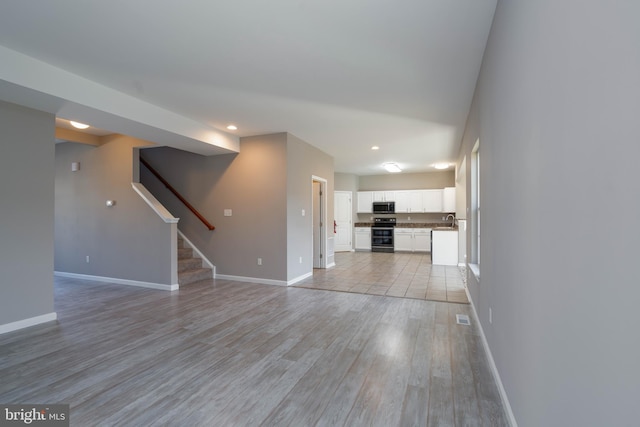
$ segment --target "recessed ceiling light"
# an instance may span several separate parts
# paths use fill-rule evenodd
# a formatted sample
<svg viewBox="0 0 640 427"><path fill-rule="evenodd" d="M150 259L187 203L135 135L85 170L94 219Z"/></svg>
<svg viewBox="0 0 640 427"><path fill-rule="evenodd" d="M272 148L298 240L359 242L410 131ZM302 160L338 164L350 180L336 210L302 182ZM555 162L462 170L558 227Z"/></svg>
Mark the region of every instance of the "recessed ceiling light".
<svg viewBox="0 0 640 427"><path fill-rule="evenodd" d="M74 127L78 129L86 129L90 126L89 125L81 123L74 121L70 121L70 124Z"/></svg>
<svg viewBox="0 0 640 427"><path fill-rule="evenodd" d="M443 170L449 168L450 164L448 163L437 163L432 166L436 169Z"/></svg>
<svg viewBox="0 0 640 427"><path fill-rule="evenodd" d="M372 145L371 150L379 150L379 146L373 146Z"/></svg>
<svg viewBox="0 0 640 427"><path fill-rule="evenodd" d="M402 171L400 167L396 163L390 162L388 163L383 164L383 166L388 172L393 173L397 173Z"/></svg>
<svg viewBox="0 0 640 427"><path fill-rule="evenodd" d="M238 129L237 126L233 125L228 125L227 128L229 130L236 130Z"/></svg>

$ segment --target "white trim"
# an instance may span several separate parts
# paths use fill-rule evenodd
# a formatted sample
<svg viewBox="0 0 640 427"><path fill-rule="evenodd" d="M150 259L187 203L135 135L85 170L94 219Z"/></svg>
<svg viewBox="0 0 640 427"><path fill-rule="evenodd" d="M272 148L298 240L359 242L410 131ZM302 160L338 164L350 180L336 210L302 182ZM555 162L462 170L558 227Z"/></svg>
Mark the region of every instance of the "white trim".
<svg viewBox="0 0 640 427"><path fill-rule="evenodd" d="M287 281L287 286L290 286L303 280L312 276L313 276L313 273L312 272L308 272L308 273L302 275L295 278L291 280Z"/></svg>
<svg viewBox="0 0 640 427"><path fill-rule="evenodd" d="M472 272L478 283L480 283L480 269L478 264L468 264L468 267L471 272Z"/></svg>
<svg viewBox="0 0 640 427"><path fill-rule="evenodd" d="M242 282L247 282L251 283L272 285L279 286L290 286L312 276L313 274L311 271L288 281L285 281L270 279L251 277L219 274L215 275L215 279L228 280Z"/></svg>
<svg viewBox="0 0 640 427"><path fill-rule="evenodd" d="M178 228L177 233L198 256L198 257L202 259L203 263L206 264L205 267L211 268L213 273L213 277L216 277L216 268L208 258L204 256L204 254L185 236Z"/></svg>
<svg viewBox="0 0 640 427"><path fill-rule="evenodd" d="M332 268L336 266L335 262L332 262L326 266L327 269ZM354 250L350 251L353 252L353 251Z"/></svg>
<svg viewBox="0 0 640 427"><path fill-rule="evenodd" d="M2 334L18 330L29 327L48 322L57 320L57 313L55 312L50 313L25 319L0 325L0 334Z"/></svg>
<svg viewBox="0 0 640 427"><path fill-rule="evenodd" d="M157 215L161 217L165 223L178 223L179 219L174 217L146 188L142 183L132 182L132 187L138 194L154 211Z"/></svg>
<svg viewBox="0 0 640 427"><path fill-rule="evenodd" d="M286 281L277 280L251 277L239 276L229 275L215 274L215 279L229 280L233 281L254 283L259 284L263 284L281 286L286 286L288 285Z"/></svg>
<svg viewBox="0 0 640 427"><path fill-rule="evenodd" d="M472 311L475 321L478 326L485 351L487 355L490 367L495 381L498 387L498 389L507 417L508 421L512 427L517 427L517 422L514 415L505 389L504 388L502 381L493 357L481 323L477 314L476 308L473 301L470 297L468 290L466 290L468 298L471 304Z"/></svg>
<svg viewBox="0 0 640 427"><path fill-rule="evenodd" d="M78 279L95 281L108 283L141 287L162 290L172 291L179 290L179 284L174 284L170 285L155 283L108 277L97 276L82 274L54 271L54 275L60 277L74 278Z"/></svg>

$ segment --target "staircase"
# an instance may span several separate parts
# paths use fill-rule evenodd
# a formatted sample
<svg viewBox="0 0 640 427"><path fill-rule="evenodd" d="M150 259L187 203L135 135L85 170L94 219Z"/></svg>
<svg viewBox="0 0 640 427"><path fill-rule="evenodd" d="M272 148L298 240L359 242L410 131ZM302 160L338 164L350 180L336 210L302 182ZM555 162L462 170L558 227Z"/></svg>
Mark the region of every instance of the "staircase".
<svg viewBox="0 0 640 427"><path fill-rule="evenodd" d="M212 268L203 268L203 264L202 259L193 255L193 249L186 246L183 238L178 235L178 282L180 286L182 286L204 280L211 280L213 277Z"/></svg>

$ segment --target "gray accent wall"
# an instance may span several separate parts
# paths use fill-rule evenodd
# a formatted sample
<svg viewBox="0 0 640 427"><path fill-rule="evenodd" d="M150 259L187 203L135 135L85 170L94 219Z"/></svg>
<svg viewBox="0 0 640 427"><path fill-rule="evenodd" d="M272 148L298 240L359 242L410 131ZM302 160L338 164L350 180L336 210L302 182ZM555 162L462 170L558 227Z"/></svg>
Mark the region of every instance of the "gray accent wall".
<svg viewBox="0 0 640 427"><path fill-rule="evenodd" d="M59 272L81 274L166 285L175 284L177 278L171 267L175 241L175 225L166 223L151 209L131 187L131 183L134 178L135 147L150 147L151 143L120 135L101 137L102 145L96 146L68 142L55 145L55 270ZM80 162L80 170L72 173L71 162ZM106 200L116 200L113 207L106 207Z"/></svg>
<svg viewBox="0 0 640 427"><path fill-rule="evenodd" d="M334 204L334 166L332 157L291 134L287 134L287 280L293 280L313 271L312 249L313 245L312 232L312 176L322 178L326 180L324 200L326 204L326 222L325 226L328 238L333 238ZM324 258L328 256L327 252L329 248L325 248ZM301 216L304 208L306 216ZM301 256L303 263L298 262Z"/></svg>
<svg viewBox="0 0 640 427"><path fill-rule="evenodd" d="M53 287L54 232L53 220L54 208L54 127L55 119L53 115L0 101L0 302L0 325L28 319L54 312Z"/></svg>
<svg viewBox="0 0 640 427"><path fill-rule="evenodd" d="M640 289L638 277L640 198L638 120L640 109L640 57L638 53L640 2L600 1L562 2L543 0L525 2L499 1L460 154L467 157L467 188L470 188L470 153L475 140L480 137L482 233L480 283L470 276L469 289L517 423L520 427L555 426L629 426L638 424L637 401L640 391L638 312ZM489 322L489 307L494 318Z"/></svg>
<svg viewBox="0 0 640 427"><path fill-rule="evenodd" d="M154 148L141 150L141 155L214 226L216 230L210 231L142 166L140 170L141 180L174 216L181 218L179 228L215 266L217 275L262 279L285 282L311 272L311 202L312 174L328 180L328 219L333 223L333 159L300 139L286 133L241 138L240 153L206 157L168 148ZM231 210L231 216L224 216L224 210ZM305 217L300 214L303 208L307 213ZM299 256L303 256L303 264L299 263ZM262 259L262 265L257 264L258 257Z"/></svg>

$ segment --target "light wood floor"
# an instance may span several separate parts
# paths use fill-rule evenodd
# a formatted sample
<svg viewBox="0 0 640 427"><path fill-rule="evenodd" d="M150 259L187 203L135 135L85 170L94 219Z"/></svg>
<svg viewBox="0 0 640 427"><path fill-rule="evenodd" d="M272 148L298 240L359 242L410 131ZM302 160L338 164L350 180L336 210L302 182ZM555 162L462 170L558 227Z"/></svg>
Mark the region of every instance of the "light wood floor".
<svg viewBox="0 0 640 427"><path fill-rule="evenodd" d="M55 278L55 304L59 321L0 335L0 403L69 403L72 426L313 426L502 426L507 424L477 328L455 324L455 314L471 314L469 305L434 302L423 300L242 283L221 280L200 282L174 293L71 279Z"/></svg>
<svg viewBox="0 0 640 427"><path fill-rule="evenodd" d="M335 253L336 266L329 269L315 269L313 276L294 285L300 287L376 295L421 299L469 304L465 289L464 279L458 266L431 265L431 253L417 253L343 252Z"/></svg>

